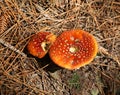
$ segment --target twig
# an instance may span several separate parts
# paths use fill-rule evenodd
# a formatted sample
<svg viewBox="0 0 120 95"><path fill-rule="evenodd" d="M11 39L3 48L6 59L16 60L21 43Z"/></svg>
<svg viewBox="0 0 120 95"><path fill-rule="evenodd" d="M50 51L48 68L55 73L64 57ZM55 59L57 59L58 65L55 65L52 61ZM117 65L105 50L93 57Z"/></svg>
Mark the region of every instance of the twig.
<svg viewBox="0 0 120 95"><path fill-rule="evenodd" d="M2 39L0 39L0 43L7 47L8 48L16 52L24 57L27 57L27 55L19 50L17 49L9 43L5 41Z"/></svg>
<svg viewBox="0 0 120 95"><path fill-rule="evenodd" d="M99 52L100 52L110 57L115 61L117 62L120 67L120 63L117 56L114 55L114 56L110 54L107 50L108 49L103 48L105 47L99 46Z"/></svg>

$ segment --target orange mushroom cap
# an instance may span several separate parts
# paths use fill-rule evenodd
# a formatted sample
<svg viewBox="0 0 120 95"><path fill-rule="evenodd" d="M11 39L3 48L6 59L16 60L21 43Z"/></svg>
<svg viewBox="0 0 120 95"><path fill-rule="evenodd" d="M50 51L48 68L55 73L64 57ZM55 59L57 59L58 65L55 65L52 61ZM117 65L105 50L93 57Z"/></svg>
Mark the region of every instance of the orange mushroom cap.
<svg viewBox="0 0 120 95"><path fill-rule="evenodd" d="M91 34L82 30L69 30L71 31L66 31L61 34L52 45L50 49L49 54L51 58L58 66L71 70L80 68L80 67L88 64L93 60L97 53L98 49L97 41L95 39Z"/></svg>
<svg viewBox="0 0 120 95"><path fill-rule="evenodd" d="M27 46L27 48L30 54L32 54L32 55L37 57L40 58L44 57L48 51L48 49L49 49L51 44L55 41L56 37L55 35L49 32L40 32L32 36Z"/></svg>

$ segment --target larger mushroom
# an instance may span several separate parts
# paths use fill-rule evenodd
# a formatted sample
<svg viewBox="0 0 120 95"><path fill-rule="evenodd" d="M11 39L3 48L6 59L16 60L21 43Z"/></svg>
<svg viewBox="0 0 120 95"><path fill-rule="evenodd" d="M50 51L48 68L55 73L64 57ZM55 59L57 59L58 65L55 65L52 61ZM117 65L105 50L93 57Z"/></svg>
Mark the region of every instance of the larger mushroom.
<svg viewBox="0 0 120 95"><path fill-rule="evenodd" d="M43 58L45 56L49 49L52 43L55 41L56 37L53 33L49 32L40 32L32 36L27 46L27 48L30 54L39 58Z"/></svg>
<svg viewBox="0 0 120 95"><path fill-rule="evenodd" d="M64 32L59 36L58 37L52 45L49 51L49 54L54 63L55 63L59 66L70 70L81 68L80 67L88 64L93 60L97 53L98 48L97 43L97 42L94 37L94 36L89 33L82 30L69 30L71 31L66 31Z"/></svg>

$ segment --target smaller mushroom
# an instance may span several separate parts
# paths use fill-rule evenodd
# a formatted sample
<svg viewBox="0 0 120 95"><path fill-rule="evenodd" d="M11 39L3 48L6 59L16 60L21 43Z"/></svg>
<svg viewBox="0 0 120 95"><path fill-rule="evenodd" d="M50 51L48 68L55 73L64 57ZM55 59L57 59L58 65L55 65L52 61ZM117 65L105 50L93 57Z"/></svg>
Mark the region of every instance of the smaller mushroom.
<svg viewBox="0 0 120 95"><path fill-rule="evenodd" d="M32 36L29 42L28 43L27 48L30 54L33 54L31 55L35 56L39 58L43 58L45 56L49 49L52 43L55 41L56 37L53 33L49 32L40 32Z"/></svg>
<svg viewBox="0 0 120 95"><path fill-rule="evenodd" d="M97 53L98 47L97 42L94 37L94 36L89 33L82 30L69 30L71 31L66 31L61 34L61 35L57 37L55 41L51 46L50 51L49 49L49 54L54 63L61 67L71 70L80 68L80 67L88 64L93 60Z"/></svg>

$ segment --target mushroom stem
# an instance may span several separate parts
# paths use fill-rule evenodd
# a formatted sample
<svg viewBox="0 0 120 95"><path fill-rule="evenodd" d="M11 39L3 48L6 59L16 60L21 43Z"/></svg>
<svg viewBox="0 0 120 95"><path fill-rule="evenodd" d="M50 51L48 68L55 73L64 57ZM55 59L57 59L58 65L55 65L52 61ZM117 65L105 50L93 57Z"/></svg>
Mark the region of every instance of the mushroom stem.
<svg viewBox="0 0 120 95"><path fill-rule="evenodd" d="M50 43L50 42L43 42L42 41L41 46L44 52L45 50L45 52L49 49Z"/></svg>
<svg viewBox="0 0 120 95"><path fill-rule="evenodd" d="M46 36L46 39L49 41L45 41L41 43L41 48L42 46L43 51L49 51L47 50L51 47L50 46L55 40L57 36L53 34L50 34Z"/></svg>

